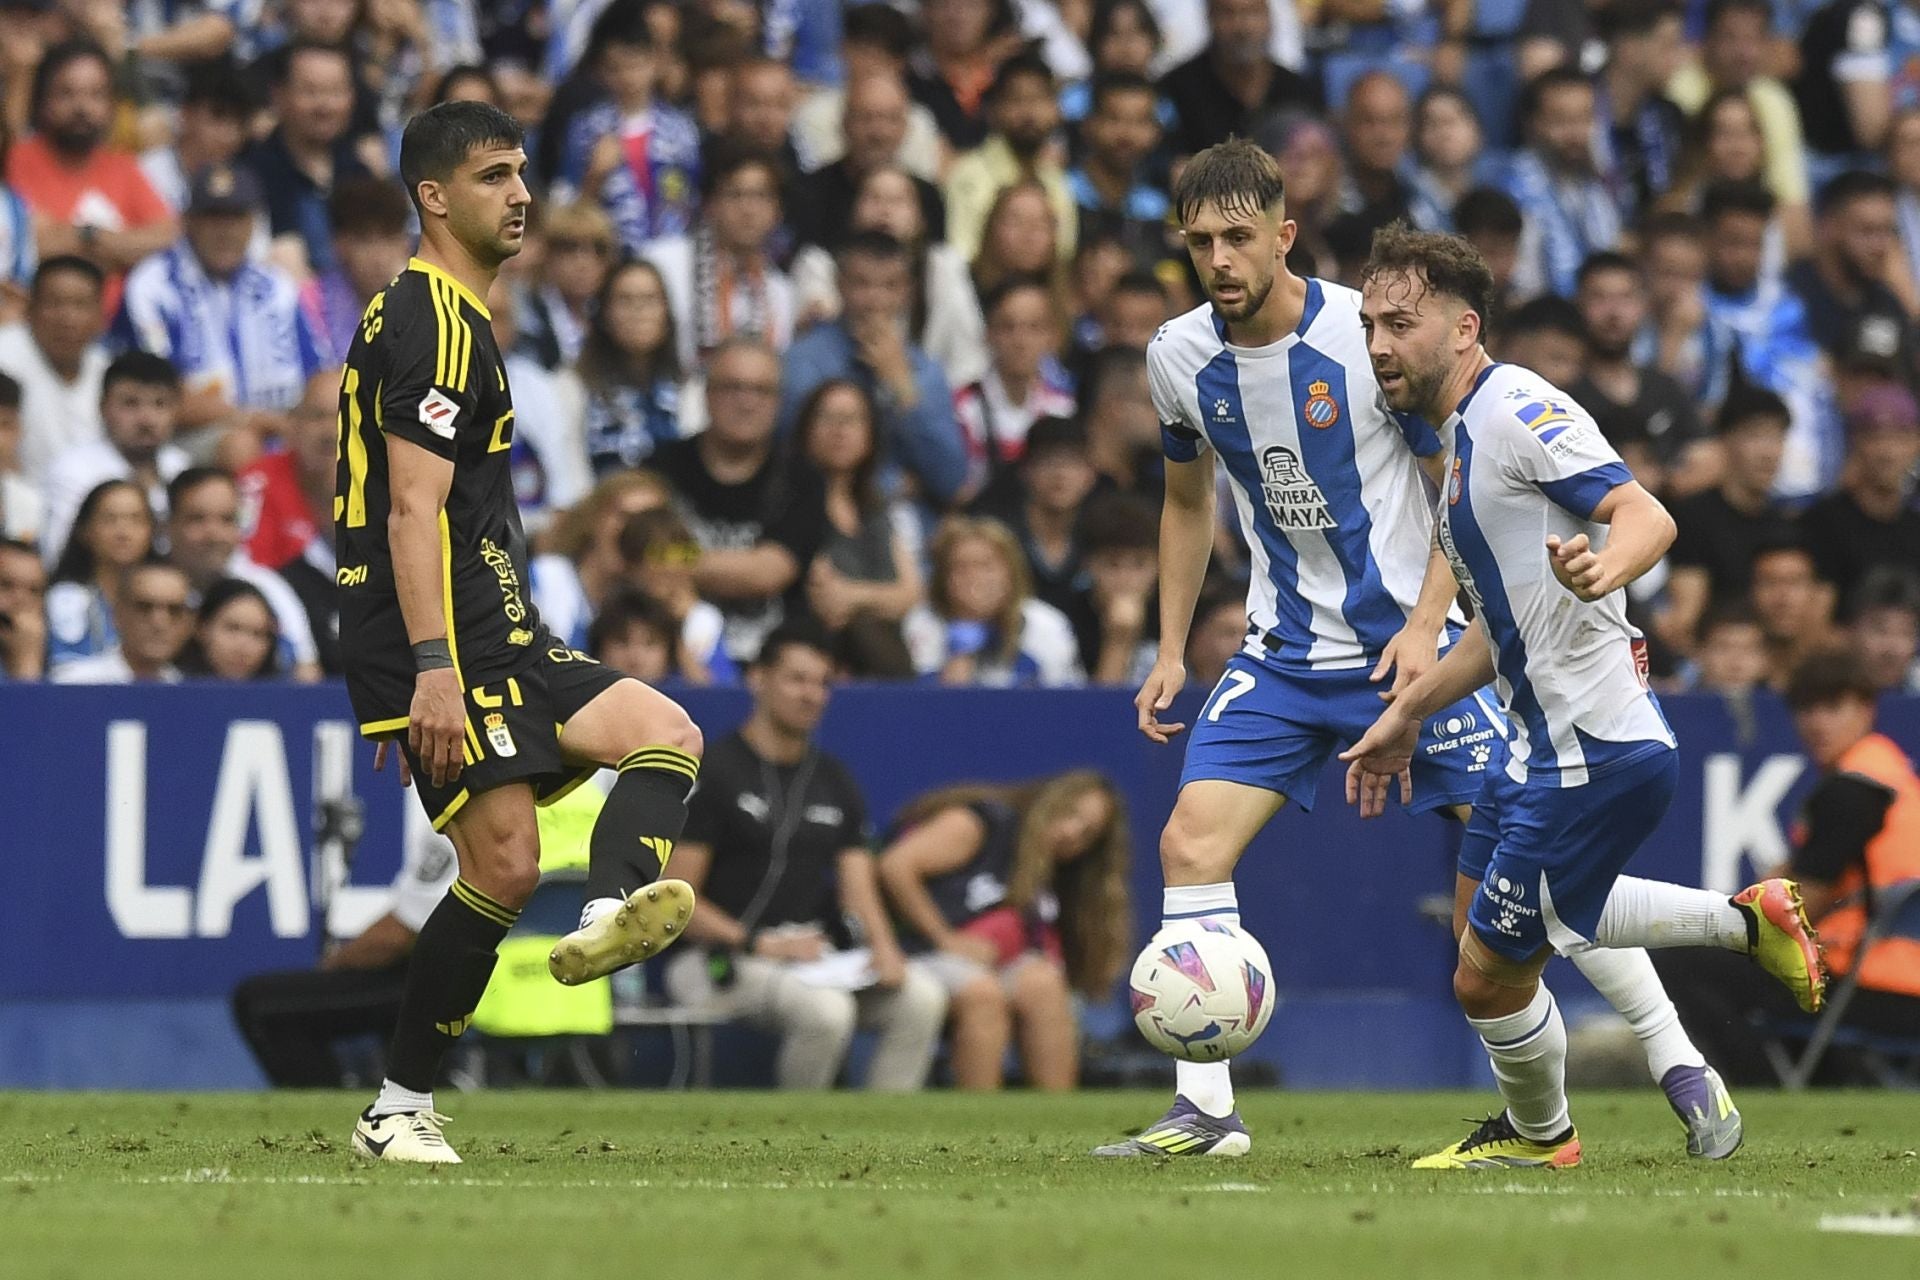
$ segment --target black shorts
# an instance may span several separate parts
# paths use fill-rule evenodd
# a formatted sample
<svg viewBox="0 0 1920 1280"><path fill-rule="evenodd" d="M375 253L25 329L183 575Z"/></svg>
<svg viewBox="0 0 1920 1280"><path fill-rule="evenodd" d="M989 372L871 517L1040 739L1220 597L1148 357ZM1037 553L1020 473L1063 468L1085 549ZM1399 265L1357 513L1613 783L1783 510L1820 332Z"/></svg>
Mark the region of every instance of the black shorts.
<svg viewBox="0 0 1920 1280"><path fill-rule="evenodd" d="M568 793L600 769L598 764L576 765L562 759L558 733L574 715L625 676L578 650L567 648L542 630L546 647L538 648L533 662L517 674L465 689L466 731L463 771L449 785L435 786L408 742L405 717L360 727L367 737L397 739L413 773L413 788L437 832L442 830L473 794L517 782L531 783L537 804L551 803ZM385 705L408 705L414 680L407 675L402 695L399 675L349 671L349 680L368 686L382 683L395 686L382 691Z"/></svg>

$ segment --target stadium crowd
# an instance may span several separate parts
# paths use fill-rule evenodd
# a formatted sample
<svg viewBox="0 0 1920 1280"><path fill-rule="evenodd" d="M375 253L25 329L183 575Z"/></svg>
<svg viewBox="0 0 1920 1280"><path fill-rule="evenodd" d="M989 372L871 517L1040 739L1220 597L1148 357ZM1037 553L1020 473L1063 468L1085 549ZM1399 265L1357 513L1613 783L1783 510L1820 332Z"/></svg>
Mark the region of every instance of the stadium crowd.
<svg viewBox="0 0 1920 1280"><path fill-rule="evenodd" d="M1496 354L1534 366L1579 400L1678 518L1680 540L1632 601L1665 687L1735 692L1784 683L1801 656L1848 636L1885 688L1920 688L1920 517L1911 500L1920 442L1920 91L1905 4L1531 0L945 0L843 6L833 0L145 0L0 0L6 146L0 248L0 679L61 681L314 678L337 671L330 529L339 365L369 299L408 259L412 213L393 173L398 132L413 110L451 97L494 100L526 124L537 203L529 242L489 301L517 405L512 460L538 556L531 590L555 631L651 680L732 683L781 619L807 615L830 631L841 675L996 685L1135 681L1153 654L1158 441L1142 351L1159 324L1199 299L1164 194L1184 157L1235 132L1260 140L1284 163L1296 270L1351 282L1375 229L1397 218L1469 236L1497 268ZM1208 684L1240 641L1247 558L1226 517L1189 667Z"/></svg>

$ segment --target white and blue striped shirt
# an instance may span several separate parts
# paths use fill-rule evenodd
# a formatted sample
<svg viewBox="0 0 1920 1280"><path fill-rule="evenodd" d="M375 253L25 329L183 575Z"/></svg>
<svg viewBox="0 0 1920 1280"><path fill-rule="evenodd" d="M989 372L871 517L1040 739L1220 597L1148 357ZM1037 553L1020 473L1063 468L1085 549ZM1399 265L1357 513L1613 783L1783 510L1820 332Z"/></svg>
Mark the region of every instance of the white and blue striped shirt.
<svg viewBox="0 0 1920 1280"><path fill-rule="evenodd" d="M301 400L308 377L333 362L327 337L301 303L298 287L288 275L267 263L245 263L230 281L217 282L209 278L185 240L142 261L128 274L122 306L114 326L114 343L122 348L139 348L171 359L189 389L217 384L236 407L287 410Z"/></svg>
<svg viewBox="0 0 1920 1280"><path fill-rule="evenodd" d="M1602 498L1633 477L1587 411L1544 379L1517 365L1497 364L1488 368L1439 432L1448 450L1439 532L1441 544L1488 631L1497 663L1496 687L1513 727L1507 772L1517 782L1568 788L1676 741L1644 679L1644 640L1626 618L1624 590L1590 603L1581 601L1554 576L1544 540L1552 534L1564 541L1585 532L1596 549L1604 545L1608 527L1590 520Z"/></svg>
<svg viewBox="0 0 1920 1280"><path fill-rule="evenodd" d="M1429 558L1431 518L1415 456L1439 451L1432 431L1416 419L1403 423L1386 408L1367 353L1357 291L1309 278L1304 313L1296 331L1262 348L1230 344L1224 323L1208 303L1165 324L1148 346L1149 379L1168 459L1184 463L1211 446L1224 466L1253 565L1247 605L1251 624L1267 634L1268 659L1283 667L1331 670L1370 666L1403 625L1418 596Z"/></svg>

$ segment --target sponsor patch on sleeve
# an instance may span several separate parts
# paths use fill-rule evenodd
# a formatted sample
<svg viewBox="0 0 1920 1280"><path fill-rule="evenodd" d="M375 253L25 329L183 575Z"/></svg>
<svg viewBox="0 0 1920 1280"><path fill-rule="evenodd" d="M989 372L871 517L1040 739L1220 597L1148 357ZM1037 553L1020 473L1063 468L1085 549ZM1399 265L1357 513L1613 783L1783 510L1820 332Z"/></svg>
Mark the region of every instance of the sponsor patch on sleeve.
<svg viewBox="0 0 1920 1280"><path fill-rule="evenodd" d="M419 404L419 422L441 438L452 440L455 436L458 407L451 399L438 389L433 389Z"/></svg>
<svg viewBox="0 0 1920 1280"><path fill-rule="evenodd" d="M1517 419L1538 437L1542 444L1549 444L1564 431L1577 424L1578 420L1567 406L1552 400L1542 400L1529 403L1516 410Z"/></svg>

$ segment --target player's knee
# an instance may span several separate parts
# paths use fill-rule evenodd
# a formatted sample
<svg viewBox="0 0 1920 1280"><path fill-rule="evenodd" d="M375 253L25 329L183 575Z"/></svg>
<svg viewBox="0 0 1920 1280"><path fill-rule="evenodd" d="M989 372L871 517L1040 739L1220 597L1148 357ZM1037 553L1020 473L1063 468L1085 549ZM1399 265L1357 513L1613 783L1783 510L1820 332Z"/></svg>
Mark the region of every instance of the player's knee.
<svg viewBox="0 0 1920 1280"><path fill-rule="evenodd" d="M1485 1016L1484 1011L1497 1001L1500 989L1474 968L1463 958L1457 963L1453 978L1453 989L1456 1000L1464 1012L1470 1017Z"/></svg>
<svg viewBox="0 0 1920 1280"><path fill-rule="evenodd" d="M540 877L538 829L530 808L522 820L517 816L463 829L466 860L465 876L476 888L506 906L519 908L532 896Z"/></svg>
<svg viewBox="0 0 1920 1280"><path fill-rule="evenodd" d="M1177 807L1161 835L1160 856L1165 883L1171 885L1212 884L1231 879L1235 856L1223 840L1203 827L1201 819Z"/></svg>
<svg viewBox="0 0 1920 1280"><path fill-rule="evenodd" d="M704 737L700 729L690 716L676 703L664 729L662 739L663 744L683 752L698 759L704 755Z"/></svg>
<svg viewBox="0 0 1920 1280"><path fill-rule="evenodd" d="M818 989L796 1007L787 1029L791 1033L827 1042L843 1043L850 1042L855 1029L857 1010L853 996L848 992Z"/></svg>
<svg viewBox="0 0 1920 1280"><path fill-rule="evenodd" d="M1024 1016L1057 1014L1069 1006L1070 998L1064 971L1052 963L1032 961L1021 966L1014 978L1011 999Z"/></svg>
<svg viewBox="0 0 1920 1280"><path fill-rule="evenodd" d="M975 1027L1005 1024L1010 1016L1007 995L997 974L982 973L969 980L952 993L949 1000L949 1010L956 1024Z"/></svg>

